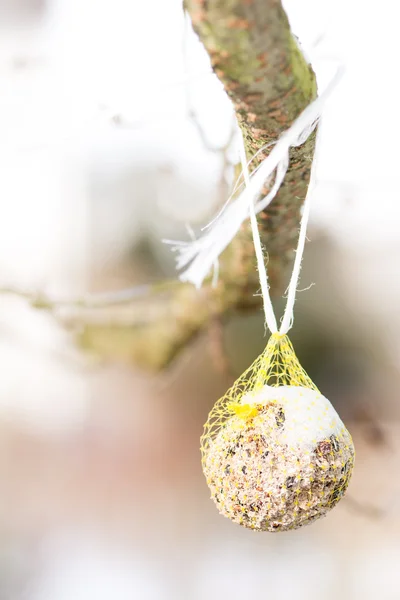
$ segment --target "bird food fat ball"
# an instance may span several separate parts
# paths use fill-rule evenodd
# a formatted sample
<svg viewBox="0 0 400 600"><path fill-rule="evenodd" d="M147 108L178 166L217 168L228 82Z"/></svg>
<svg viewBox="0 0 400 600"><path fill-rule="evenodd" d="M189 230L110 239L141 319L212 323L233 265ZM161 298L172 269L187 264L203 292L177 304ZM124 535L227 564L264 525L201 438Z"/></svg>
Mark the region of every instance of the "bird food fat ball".
<svg viewBox="0 0 400 600"><path fill-rule="evenodd" d="M257 531L284 531L299 528L323 516L338 503L347 488L352 472L355 454L351 436L329 401L320 393L302 368L286 335L273 334L265 351L216 404L210 414L201 441L203 470L214 501L220 513L244 527Z"/></svg>

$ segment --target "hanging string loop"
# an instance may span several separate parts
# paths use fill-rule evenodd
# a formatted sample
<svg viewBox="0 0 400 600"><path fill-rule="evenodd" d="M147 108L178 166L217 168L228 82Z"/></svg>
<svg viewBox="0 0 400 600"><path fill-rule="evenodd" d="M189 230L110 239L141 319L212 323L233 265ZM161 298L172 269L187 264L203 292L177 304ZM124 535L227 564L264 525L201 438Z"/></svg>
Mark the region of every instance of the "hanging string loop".
<svg viewBox="0 0 400 600"><path fill-rule="evenodd" d="M294 308L299 280L310 212L311 198L314 188L315 181L316 163L314 159L307 193L303 208L295 259L287 293L286 305L279 330L269 290L268 277L257 221L254 197L249 194L248 206L259 275L266 324L272 335L285 335L292 328L294 317ZM240 147L240 158L246 190L250 185L249 161L247 161L244 140L242 135ZM327 95L334 89L343 73L343 68L340 66L324 94ZM319 138L317 131L315 154L317 154Z"/></svg>

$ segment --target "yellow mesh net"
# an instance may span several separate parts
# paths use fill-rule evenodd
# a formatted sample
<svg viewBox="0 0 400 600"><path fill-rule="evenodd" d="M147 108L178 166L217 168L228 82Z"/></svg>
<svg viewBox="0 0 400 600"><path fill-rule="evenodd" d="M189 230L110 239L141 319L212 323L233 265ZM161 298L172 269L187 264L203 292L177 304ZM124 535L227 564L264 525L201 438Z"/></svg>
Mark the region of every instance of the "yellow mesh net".
<svg viewBox="0 0 400 600"><path fill-rule="evenodd" d="M354 463L354 448L351 436L328 400L318 390L301 366L286 335L273 334L265 350L214 406L208 417L201 440L202 464L211 495L220 513L243 526L258 531L280 531L294 529L309 523L326 514L342 497L348 485Z"/></svg>

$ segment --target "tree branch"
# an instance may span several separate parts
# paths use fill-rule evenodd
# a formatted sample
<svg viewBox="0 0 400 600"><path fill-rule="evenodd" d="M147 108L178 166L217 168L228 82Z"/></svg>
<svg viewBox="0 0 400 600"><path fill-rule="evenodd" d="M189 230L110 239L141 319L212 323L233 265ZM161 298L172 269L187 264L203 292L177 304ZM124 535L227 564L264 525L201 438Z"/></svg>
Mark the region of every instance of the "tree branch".
<svg viewBox="0 0 400 600"><path fill-rule="evenodd" d="M209 53L213 69L223 84L234 105L237 117L243 133L249 157L253 155L263 146L276 140L283 131L288 128L299 114L316 96L316 80L312 69L306 62L290 30L287 17L279 0L186 0L186 6L192 18L193 25ZM315 144L314 134L299 148L291 149L289 168L284 182L273 203L258 217L262 228L262 241L267 249L269 257L268 269L272 289L276 292L281 290L286 270L294 255L293 250L296 244L301 207L306 196ZM253 252L248 256L240 250L252 241L250 227L247 222L242 232L232 244L231 254L236 247L242 258L242 267L249 276L251 287L258 286L257 279L250 276L250 272L255 273ZM255 162L254 168L266 157L266 152L260 152ZM225 274L222 266L222 279Z"/></svg>
<svg viewBox="0 0 400 600"><path fill-rule="evenodd" d="M280 0L187 0L186 5L194 27L210 56L213 68L233 102L238 120L243 132L249 157L253 155L262 147L275 140L316 96L316 80L311 68L306 62L292 34ZM79 340L81 345L103 355L131 360L155 369L165 367L191 339L216 318L220 319L237 310L253 310L261 305L260 297L254 296L259 286L250 223L245 222L237 236L221 256L219 282L214 289L208 282L199 292L189 284L167 283L166 287L123 307L88 306L82 303L72 307L66 320L71 326L79 325ZM285 179L274 201L259 217L263 245L268 249L268 268L272 291L281 291L286 270L294 258L301 208L307 192L316 137L312 134L302 146L291 150L289 168ZM266 157L265 149L256 157L254 168ZM41 308L52 309L48 301L36 304Z"/></svg>

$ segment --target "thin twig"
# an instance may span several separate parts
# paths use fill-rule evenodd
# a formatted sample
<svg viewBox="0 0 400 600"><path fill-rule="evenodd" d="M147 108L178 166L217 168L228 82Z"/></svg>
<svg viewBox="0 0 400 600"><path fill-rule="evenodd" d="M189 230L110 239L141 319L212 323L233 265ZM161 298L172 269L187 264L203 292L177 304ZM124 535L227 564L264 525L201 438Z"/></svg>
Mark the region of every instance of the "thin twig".
<svg viewBox="0 0 400 600"><path fill-rule="evenodd" d="M92 309L112 307L118 305L129 304L154 292L161 292L171 289L180 284L174 280L157 284L146 284L110 292L103 292L92 294L87 294L73 298L53 298L41 291L34 291L12 286L0 286L0 295L7 296L13 296L23 299L34 308L45 310L52 312L58 309Z"/></svg>

